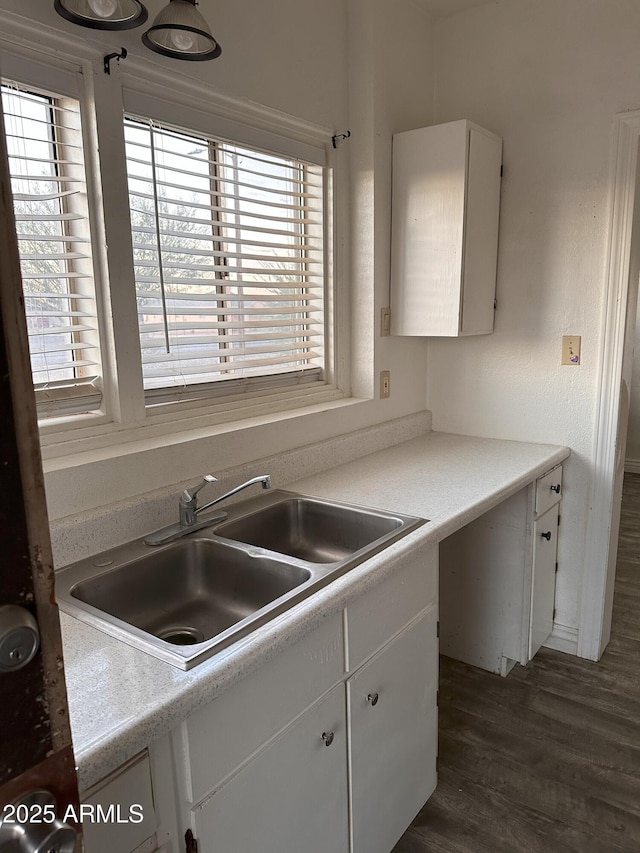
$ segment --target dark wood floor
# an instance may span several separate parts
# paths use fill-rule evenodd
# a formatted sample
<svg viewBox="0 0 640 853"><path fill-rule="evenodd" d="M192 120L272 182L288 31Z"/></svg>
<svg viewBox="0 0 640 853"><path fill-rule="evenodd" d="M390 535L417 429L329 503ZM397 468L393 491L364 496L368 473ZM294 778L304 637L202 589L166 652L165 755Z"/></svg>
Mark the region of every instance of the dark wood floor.
<svg viewBox="0 0 640 853"><path fill-rule="evenodd" d="M441 659L440 702L439 787L392 853L634 853L640 853L640 475L626 475L625 481L611 643L598 664L543 648L528 667L516 667L505 680L446 658Z"/></svg>

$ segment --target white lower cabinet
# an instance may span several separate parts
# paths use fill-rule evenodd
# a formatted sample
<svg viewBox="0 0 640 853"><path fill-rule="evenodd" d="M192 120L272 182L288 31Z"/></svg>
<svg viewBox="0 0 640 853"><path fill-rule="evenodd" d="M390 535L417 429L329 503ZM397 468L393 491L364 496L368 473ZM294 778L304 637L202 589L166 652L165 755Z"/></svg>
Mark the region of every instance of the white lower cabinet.
<svg viewBox="0 0 640 853"><path fill-rule="evenodd" d="M529 636L529 658L533 657L550 635L553 629L555 594L559 504L557 503L534 522L533 531L534 548L533 555L531 615L531 628Z"/></svg>
<svg viewBox="0 0 640 853"><path fill-rule="evenodd" d="M299 851L307 853L348 853L347 752L344 688L340 683L323 699L303 714L246 766L192 810L192 822L194 833L199 842L198 853L281 853Z"/></svg>
<svg viewBox="0 0 640 853"><path fill-rule="evenodd" d="M420 547L410 561L321 626L189 718L171 734L171 773L176 776L176 853L196 848L184 846L186 832L194 836L200 853L388 853L435 787L437 738L437 547Z"/></svg>
<svg viewBox="0 0 640 853"><path fill-rule="evenodd" d="M440 650L444 655L505 676L516 663L526 664L547 640L553 631L559 508L562 494L562 464L558 466L440 543Z"/></svg>
<svg viewBox="0 0 640 853"><path fill-rule="evenodd" d="M350 727L349 744L352 804L352 853L388 853L436 787L437 715L434 711L437 693L437 612L434 606L363 666L347 682L348 708Z"/></svg>

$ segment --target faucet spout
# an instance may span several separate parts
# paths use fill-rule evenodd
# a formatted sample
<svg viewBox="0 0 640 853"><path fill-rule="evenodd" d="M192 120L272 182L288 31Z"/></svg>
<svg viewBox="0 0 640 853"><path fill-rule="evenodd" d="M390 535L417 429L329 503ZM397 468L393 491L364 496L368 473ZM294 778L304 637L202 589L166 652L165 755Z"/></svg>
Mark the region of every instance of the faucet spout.
<svg viewBox="0 0 640 853"><path fill-rule="evenodd" d="M256 484L261 483L263 489L270 489L272 484L270 475L261 475L252 478L227 492L221 496L200 507L197 507L194 511L196 515L227 499L233 495L250 486Z"/></svg>

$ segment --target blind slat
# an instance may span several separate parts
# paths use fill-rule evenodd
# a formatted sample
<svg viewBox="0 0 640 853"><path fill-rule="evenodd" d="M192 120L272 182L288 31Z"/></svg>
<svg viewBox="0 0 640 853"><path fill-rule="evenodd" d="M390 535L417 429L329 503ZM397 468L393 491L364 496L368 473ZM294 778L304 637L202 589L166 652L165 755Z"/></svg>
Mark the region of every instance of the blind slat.
<svg viewBox="0 0 640 853"><path fill-rule="evenodd" d="M315 324L305 318L270 318L263 320L252 318L251 322L230 320L226 318L223 322L216 319L205 321L185 321L168 318L166 327L169 332L186 330L223 329L287 329L289 335L295 333L291 330L302 327L306 330L304 334L314 334L310 331ZM143 334L152 333L165 330L165 323L146 322Z"/></svg>
<svg viewBox="0 0 640 853"><path fill-rule="evenodd" d="M190 347L183 351L178 347L173 354L176 360L188 362L192 359L211 359L242 358L248 355L252 356L255 362L255 356L270 355L276 353L283 356L287 353L291 354L290 360L308 359L311 345L285 345L276 343L253 347L244 347L240 346L231 348L217 347L210 348L200 353L196 353ZM167 361L167 353L152 353L143 351L143 364L154 364Z"/></svg>
<svg viewBox="0 0 640 853"><path fill-rule="evenodd" d="M190 241L200 241L217 245L221 243L228 244L240 244L247 246L300 252L310 248L314 245L314 241L309 240L304 243L294 242L289 239L285 242L266 242L250 238L246 235L242 237L230 237L227 233L223 236L212 234L191 233L189 237ZM144 235L146 239L151 234L155 235L157 231L153 228L147 228L135 225L132 229L132 235ZM206 256L218 254L217 250L204 248L197 249L192 246L189 250L191 255L196 256L201 255ZM134 250L148 250L155 251L158 246L154 243L144 243L134 239ZM175 237L181 238L185 236L183 232L164 229L162 233L164 238ZM162 252L169 253L175 253L181 251L165 245Z"/></svg>
<svg viewBox="0 0 640 853"><path fill-rule="evenodd" d="M247 360L236 363L224 362L214 365L199 365L187 367L183 364L173 366L173 373L185 378L201 376L206 373L222 373L233 372L240 374L244 371L253 370L275 365L291 365L293 370L300 370L300 362L309 362L320 357L319 352L304 358L293 360L287 356L261 359L257 360ZM167 378L167 370L162 370L156 367L147 366L146 373L150 378Z"/></svg>
<svg viewBox="0 0 640 853"><path fill-rule="evenodd" d="M162 306L145 306L139 309L139 317L149 316L156 317L184 316L186 314L194 316L204 316L219 317L241 315L248 317L269 317L269 312L262 307L249 307L245 306L235 309L230 306L215 308L211 307L204 308L195 306L185 309L165 311ZM314 310L311 305L307 304L303 306L281 306L271 309L273 314L278 315L309 313ZM318 304L315 309L319 314L322 305Z"/></svg>
<svg viewBox="0 0 640 853"><path fill-rule="evenodd" d="M296 267L291 273L300 275L300 262L293 256L284 256L264 254L260 255L251 253L233 252L227 252L219 250L213 250L209 253L200 252L196 254L191 252L190 248L182 248L174 247L168 248L162 247L163 256L176 254L181 256L186 254L196 259L188 263L163 260L163 266L167 269L190 269L210 271L214 268L211 264L202 264L197 262L200 257L209 257L213 259L228 259L250 261L261 261L272 265L296 263ZM147 260L137 257L134 262L139 266L155 266L153 260ZM312 265L321 266L321 260L316 258L306 258L306 266ZM274 273L281 272L282 268L278 266L274 268ZM228 265L214 267L228 270ZM139 246L134 246L134 251L139 250ZM243 264L242 269L246 270Z"/></svg>
<svg viewBox="0 0 640 853"><path fill-rule="evenodd" d="M251 225L244 223L237 223L225 219L224 226L225 233L230 230L237 231L262 234L270 236L281 236L289 238L300 239L300 232L296 229L287 229L255 225ZM164 220L175 221L184 224L185 220L182 216L163 214L161 218ZM203 225L211 227L213 221L190 218L189 221L196 225ZM211 239L213 235L201 235L197 232L189 232L189 238L197 239L201 236L205 238ZM145 215L152 216L150 212L144 212ZM163 233L172 233L169 231L163 229ZM154 234L156 229L152 229ZM138 227L137 223L134 228Z"/></svg>
<svg viewBox="0 0 640 853"><path fill-rule="evenodd" d="M187 336L171 335L172 340L183 340L191 346L197 346L211 344L216 344L222 347L228 345L256 342L269 341L275 342L280 341L289 341L297 336L298 332L295 328L287 332L274 332L270 330L267 334L246 334L234 335L225 333L217 335L195 335L191 334ZM157 339L149 335L148 327L145 331L145 337L141 343L143 351L146 349L157 348L158 344ZM323 333L304 329L304 337L310 339L319 339L323 337ZM156 332L163 332L163 327L158 327ZM226 333L223 324L221 325Z"/></svg>

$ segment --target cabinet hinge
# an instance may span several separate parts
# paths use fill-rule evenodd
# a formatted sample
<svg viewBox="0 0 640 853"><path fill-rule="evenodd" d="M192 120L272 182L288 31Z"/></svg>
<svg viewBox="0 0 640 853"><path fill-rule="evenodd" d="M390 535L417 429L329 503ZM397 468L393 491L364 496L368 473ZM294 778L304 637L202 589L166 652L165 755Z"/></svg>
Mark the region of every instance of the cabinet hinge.
<svg viewBox="0 0 640 853"><path fill-rule="evenodd" d="M503 177L504 173L504 168L503 164L501 164L500 169L500 177Z"/></svg>
<svg viewBox="0 0 640 853"><path fill-rule="evenodd" d="M198 853L198 841L194 836L191 829L188 829L185 834L185 842L186 846L185 849L186 853Z"/></svg>
<svg viewBox="0 0 640 853"><path fill-rule="evenodd" d="M440 623L438 619L437 624L437 630L436 634L437 638L440 638Z"/></svg>
<svg viewBox="0 0 640 853"><path fill-rule="evenodd" d="M560 526L561 518L560 514L559 516L558 514L558 527Z"/></svg>
<svg viewBox="0 0 640 853"><path fill-rule="evenodd" d="M556 614L557 610L554 607L553 614L552 618L555 623Z"/></svg>
<svg viewBox="0 0 640 853"><path fill-rule="evenodd" d="M555 565L555 571L557 574L558 570L558 562L556 562Z"/></svg>
<svg viewBox="0 0 640 853"><path fill-rule="evenodd" d="M497 310L497 298L494 298L494 304L493 302L494 311Z"/></svg>

